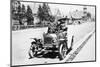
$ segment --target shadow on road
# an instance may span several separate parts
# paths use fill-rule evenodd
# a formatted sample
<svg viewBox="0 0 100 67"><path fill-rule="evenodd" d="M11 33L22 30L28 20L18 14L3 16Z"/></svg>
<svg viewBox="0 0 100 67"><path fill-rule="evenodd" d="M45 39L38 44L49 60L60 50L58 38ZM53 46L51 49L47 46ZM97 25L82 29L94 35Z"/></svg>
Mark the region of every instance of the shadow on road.
<svg viewBox="0 0 100 67"><path fill-rule="evenodd" d="M48 52L46 53L42 53L37 55L38 58L48 58L53 59L57 58L58 54L58 52Z"/></svg>
<svg viewBox="0 0 100 67"><path fill-rule="evenodd" d="M47 58L54 59L58 58L59 54L58 52L55 52L51 51L53 52L41 53L36 56L38 58ZM72 49L73 48L69 48L66 54L67 55Z"/></svg>

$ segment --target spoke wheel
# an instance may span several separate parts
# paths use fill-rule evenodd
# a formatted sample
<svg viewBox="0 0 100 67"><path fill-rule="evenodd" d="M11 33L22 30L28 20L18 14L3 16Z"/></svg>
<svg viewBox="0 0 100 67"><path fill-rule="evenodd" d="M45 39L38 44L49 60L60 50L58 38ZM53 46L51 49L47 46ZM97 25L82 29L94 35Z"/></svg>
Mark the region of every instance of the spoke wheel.
<svg viewBox="0 0 100 67"><path fill-rule="evenodd" d="M59 59L62 60L66 57L67 51L66 43L61 43L59 47Z"/></svg>
<svg viewBox="0 0 100 67"><path fill-rule="evenodd" d="M29 53L30 58L32 58L36 56L37 54L36 48L35 45L37 44L32 44L34 45L30 48Z"/></svg>

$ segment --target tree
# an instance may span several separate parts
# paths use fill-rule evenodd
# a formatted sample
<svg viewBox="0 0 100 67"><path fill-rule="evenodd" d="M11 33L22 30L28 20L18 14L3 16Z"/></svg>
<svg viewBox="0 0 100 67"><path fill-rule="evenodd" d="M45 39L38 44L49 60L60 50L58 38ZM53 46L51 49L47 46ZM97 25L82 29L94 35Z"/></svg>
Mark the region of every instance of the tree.
<svg viewBox="0 0 100 67"><path fill-rule="evenodd" d="M43 3L42 10L43 10L43 14L44 20L49 21L50 15L49 13L50 9L48 5L49 4Z"/></svg>
<svg viewBox="0 0 100 67"><path fill-rule="evenodd" d="M33 23L33 19L34 21L32 10L28 4L27 8L26 17L27 17L27 21L28 25L32 25Z"/></svg>
<svg viewBox="0 0 100 67"><path fill-rule="evenodd" d="M22 22L24 21L22 20L26 18L26 12L25 5L23 3L21 8L21 4L20 1L12 1L12 6L11 7L12 11L11 9L12 15L12 19L17 20L18 20L20 25L24 24Z"/></svg>
<svg viewBox="0 0 100 67"><path fill-rule="evenodd" d="M26 12L25 5L23 3L21 10L22 15L22 19L26 17Z"/></svg>
<svg viewBox="0 0 100 67"><path fill-rule="evenodd" d="M38 12L37 13L41 23L43 21L46 20L44 21L49 21L50 16L49 12L50 10L49 6L45 3L44 2L42 8L39 4Z"/></svg>
<svg viewBox="0 0 100 67"><path fill-rule="evenodd" d="M87 15L88 18L91 18L91 13L88 12Z"/></svg>
<svg viewBox="0 0 100 67"><path fill-rule="evenodd" d="M25 5L23 3L22 8L22 14L25 14L26 12Z"/></svg>
<svg viewBox="0 0 100 67"><path fill-rule="evenodd" d="M22 9L20 5L19 4L18 10L18 14L17 14L20 26L21 24L22 26L22 17L23 19L22 15L22 11L21 13Z"/></svg>
<svg viewBox="0 0 100 67"><path fill-rule="evenodd" d="M39 4L38 13L37 11L38 17L40 20L40 25L42 20L43 22L43 11L41 6Z"/></svg>
<svg viewBox="0 0 100 67"><path fill-rule="evenodd" d="M21 12L21 8L20 3L19 1L12 1L11 11L12 13L12 19L17 20L19 20L19 13ZM19 5L18 4L15 8L16 3L20 4Z"/></svg>

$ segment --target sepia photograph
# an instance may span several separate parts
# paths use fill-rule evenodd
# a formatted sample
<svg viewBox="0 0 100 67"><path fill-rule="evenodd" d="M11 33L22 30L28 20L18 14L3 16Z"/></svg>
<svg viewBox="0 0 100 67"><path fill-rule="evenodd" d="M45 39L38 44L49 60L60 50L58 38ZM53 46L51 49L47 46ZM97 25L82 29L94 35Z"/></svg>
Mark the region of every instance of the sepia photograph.
<svg viewBox="0 0 100 67"><path fill-rule="evenodd" d="M36 65L55 64L67 63L84 62L95 62L96 60L96 6L94 5L87 5L77 4L61 3L43 2L32 1L18 0L11 0L10 7L11 5L10 11L11 9L10 15L11 13L11 21L10 25L11 31L11 66L25 66Z"/></svg>

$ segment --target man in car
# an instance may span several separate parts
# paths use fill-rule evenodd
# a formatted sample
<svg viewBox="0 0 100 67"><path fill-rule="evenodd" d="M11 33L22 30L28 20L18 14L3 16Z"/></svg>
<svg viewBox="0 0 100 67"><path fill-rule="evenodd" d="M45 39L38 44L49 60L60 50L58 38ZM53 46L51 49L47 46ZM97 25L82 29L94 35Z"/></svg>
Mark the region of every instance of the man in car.
<svg viewBox="0 0 100 67"><path fill-rule="evenodd" d="M67 35L67 30L68 28L66 26L66 18L63 18L58 20L58 24L56 28L58 32L61 37L66 37Z"/></svg>

